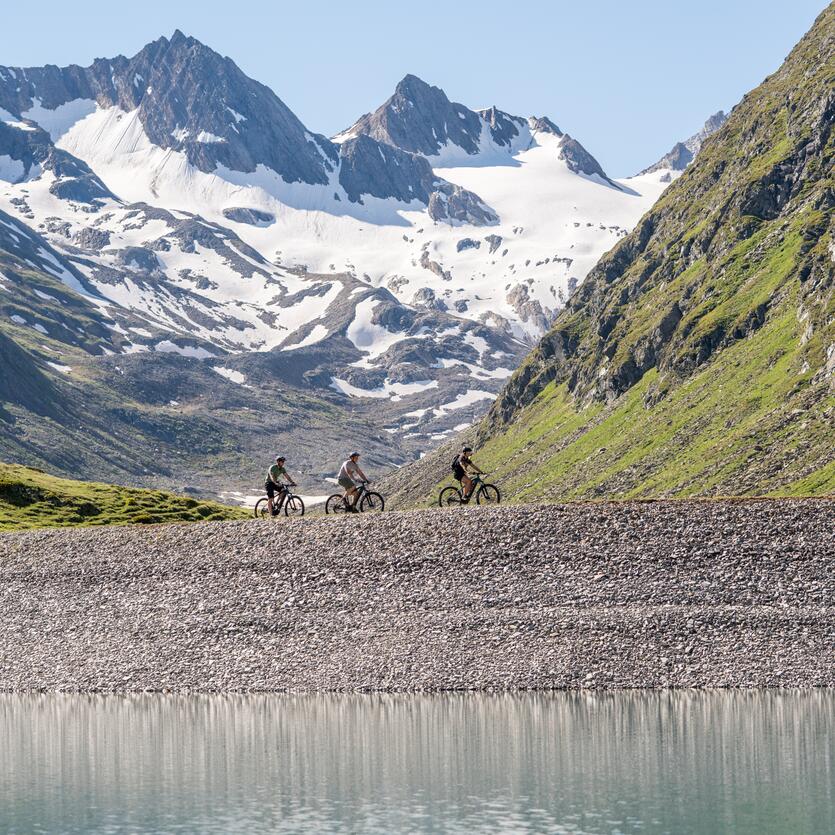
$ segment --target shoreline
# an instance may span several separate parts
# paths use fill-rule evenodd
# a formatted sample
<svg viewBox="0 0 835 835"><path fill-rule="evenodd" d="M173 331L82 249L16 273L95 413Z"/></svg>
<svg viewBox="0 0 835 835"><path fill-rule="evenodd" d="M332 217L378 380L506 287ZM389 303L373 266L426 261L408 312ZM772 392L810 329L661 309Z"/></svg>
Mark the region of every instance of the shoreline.
<svg viewBox="0 0 835 835"><path fill-rule="evenodd" d="M0 691L38 693L445 693L616 690L806 689L835 686L835 507L831 499L733 499L598 502L398 512L340 519L220 522L144 527L52 529L0 534Z"/></svg>

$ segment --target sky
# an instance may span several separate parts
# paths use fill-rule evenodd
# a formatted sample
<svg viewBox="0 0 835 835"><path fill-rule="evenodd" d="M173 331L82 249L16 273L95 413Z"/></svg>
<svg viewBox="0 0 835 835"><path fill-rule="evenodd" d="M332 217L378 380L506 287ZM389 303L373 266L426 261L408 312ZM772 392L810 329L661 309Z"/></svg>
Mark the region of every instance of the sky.
<svg viewBox="0 0 835 835"><path fill-rule="evenodd" d="M133 4L86 0L82 3L41 2L4 4L0 43L0 64L10 66L89 64L94 58L135 54L146 43L178 28L233 59L247 74L272 88L312 131L332 136L384 102L404 75L410 72L444 89L448 96L473 108L493 105L515 115L547 115L594 154L611 176L628 176L652 163L679 141L694 133L711 113L729 108L777 67L827 4L822 0L700 0L696 4L669 0L460 0L407 2L368 0L311 3L246 0L145 0Z"/></svg>

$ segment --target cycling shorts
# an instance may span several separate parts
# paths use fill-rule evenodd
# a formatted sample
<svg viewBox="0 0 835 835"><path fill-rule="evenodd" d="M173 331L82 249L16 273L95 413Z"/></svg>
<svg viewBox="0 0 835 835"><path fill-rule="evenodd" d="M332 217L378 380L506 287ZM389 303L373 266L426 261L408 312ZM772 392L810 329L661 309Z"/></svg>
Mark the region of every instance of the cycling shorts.
<svg viewBox="0 0 835 835"><path fill-rule="evenodd" d="M273 498L275 494L281 495L287 491L287 487L284 485L277 485L270 480L265 482L265 489L269 498Z"/></svg>

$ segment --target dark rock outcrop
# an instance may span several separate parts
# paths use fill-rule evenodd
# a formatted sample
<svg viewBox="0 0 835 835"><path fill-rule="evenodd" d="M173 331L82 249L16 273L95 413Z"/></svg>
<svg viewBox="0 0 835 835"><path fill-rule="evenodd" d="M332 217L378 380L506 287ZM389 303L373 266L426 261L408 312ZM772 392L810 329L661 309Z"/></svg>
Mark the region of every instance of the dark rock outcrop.
<svg viewBox="0 0 835 835"><path fill-rule="evenodd" d="M268 212L252 208L242 207L231 207L222 210L223 216L231 221L256 226L266 226L275 222L275 216Z"/></svg>

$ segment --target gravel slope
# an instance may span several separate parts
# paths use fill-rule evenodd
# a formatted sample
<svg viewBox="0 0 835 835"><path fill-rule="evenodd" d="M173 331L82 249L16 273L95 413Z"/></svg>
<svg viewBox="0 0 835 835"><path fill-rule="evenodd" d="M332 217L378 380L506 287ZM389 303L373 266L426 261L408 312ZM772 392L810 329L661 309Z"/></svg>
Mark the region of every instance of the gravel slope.
<svg viewBox="0 0 835 835"><path fill-rule="evenodd" d="M733 500L539 506L420 511L351 518L235 522L147 527L45 531L0 535L0 689L101 690L180 689L384 689L771 686L835 685L835 502L831 500Z"/></svg>

